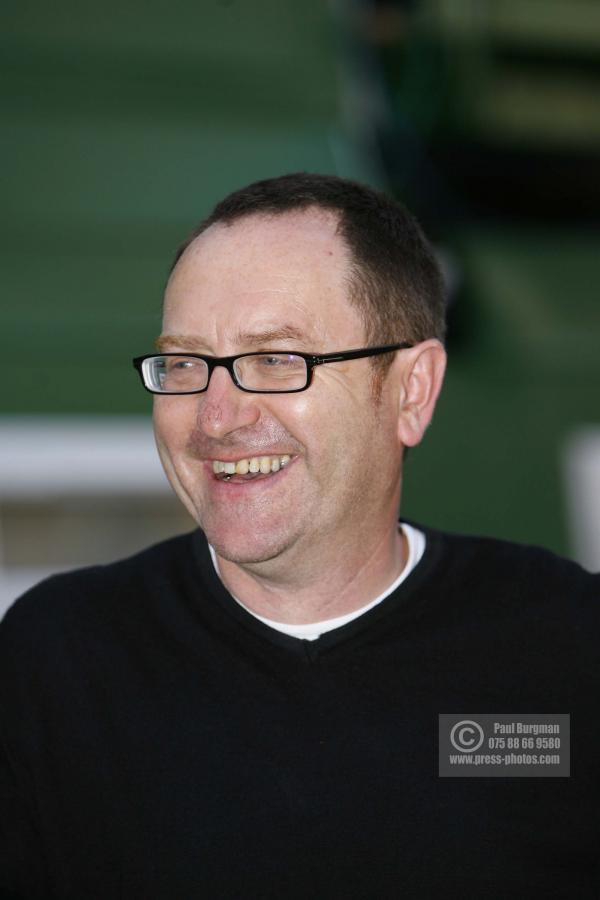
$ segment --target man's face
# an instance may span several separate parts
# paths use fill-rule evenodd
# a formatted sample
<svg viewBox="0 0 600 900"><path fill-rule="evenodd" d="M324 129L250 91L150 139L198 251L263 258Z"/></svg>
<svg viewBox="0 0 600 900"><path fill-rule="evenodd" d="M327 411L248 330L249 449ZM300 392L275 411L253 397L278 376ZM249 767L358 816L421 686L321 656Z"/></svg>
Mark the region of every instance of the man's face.
<svg viewBox="0 0 600 900"><path fill-rule="evenodd" d="M317 560L324 550L351 546L393 522L399 499L400 446L396 431L397 395L384 385L379 403L374 403L369 359L316 366L311 386L303 393L273 395L244 393L235 386L224 367L214 369L207 391L193 396L155 396L154 421L160 457L175 490L221 557L239 563L258 563L275 558ZM168 283L160 349L223 356L258 350L295 350L318 353L362 347L366 344L363 321L348 299L349 254L337 233L335 216L317 209L269 217L249 216L229 226L215 224L195 240L182 257ZM228 480L214 474L213 461L229 462L287 455L291 460L278 471L252 478L237 475Z"/></svg>

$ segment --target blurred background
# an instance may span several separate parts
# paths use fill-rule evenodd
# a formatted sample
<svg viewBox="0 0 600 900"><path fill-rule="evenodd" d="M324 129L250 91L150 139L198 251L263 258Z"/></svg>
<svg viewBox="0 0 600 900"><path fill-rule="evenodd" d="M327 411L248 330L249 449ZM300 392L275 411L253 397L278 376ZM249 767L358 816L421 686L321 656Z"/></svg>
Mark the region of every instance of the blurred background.
<svg viewBox="0 0 600 900"><path fill-rule="evenodd" d="M600 568L600 341L598 220L600 209L600 7L596 0L301 0L125 0L83 1L4 0L1 37L2 168L6 183L0 242L2 297L0 316L5 377L0 405L0 613L20 591L49 571L116 558L194 525L172 498L156 459L150 428L151 397L142 390L129 359L149 350L160 328L160 301L175 247L224 194L253 180L302 169L356 178L397 195L415 212L437 247L448 281L450 365L445 390L427 439L406 461L403 517L434 526L536 543Z"/></svg>

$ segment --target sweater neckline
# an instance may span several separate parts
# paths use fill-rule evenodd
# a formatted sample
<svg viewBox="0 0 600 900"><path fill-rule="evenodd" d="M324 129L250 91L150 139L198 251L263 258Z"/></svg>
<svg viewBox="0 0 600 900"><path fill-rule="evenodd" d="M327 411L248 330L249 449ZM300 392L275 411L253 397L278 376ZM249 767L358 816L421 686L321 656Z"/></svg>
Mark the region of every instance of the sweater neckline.
<svg viewBox="0 0 600 900"><path fill-rule="evenodd" d="M370 635L372 630L391 615L401 619L416 617L421 613L427 601L428 592L420 590L423 584L427 583L441 556L442 547L441 534L416 523L408 522L426 534L426 547L421 560L399 586L380 603L345 625L325 633L313 641L302 640L273 629L251 614L230 595L214 570L207 541L203 532L198 529L192 535L195 570L195 577L201 581L210 596L205 602L215 601L216 605L229 623L235 622L247 633L251 633L257 638L309 659L314 659L322 653L347 642Z"/></svg>

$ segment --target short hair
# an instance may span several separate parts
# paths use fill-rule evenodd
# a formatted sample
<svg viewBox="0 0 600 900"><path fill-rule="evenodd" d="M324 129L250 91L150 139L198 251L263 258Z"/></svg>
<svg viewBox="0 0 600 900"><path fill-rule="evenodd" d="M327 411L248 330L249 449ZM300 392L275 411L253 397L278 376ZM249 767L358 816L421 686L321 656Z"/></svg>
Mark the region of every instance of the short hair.
<svg viewBox="0 0 600 900"><path fill-rule="evenodd" d="M433 337L443 341L445 334L445 294L443 278L433 251L416 220L400 202L365 185L335 176L300 172L255 182L232 193L216 205L211 214L202 221L178 250L171 268L171 273L189 245L210 226L217 223L230 224L240 219L256 215L277 215L310 208L332 211L338 215L338 232L350 250L351 264L348 297L363 318L367 341L375 346L408 341L414 343ZM385 358L379 357L380 365L386 368L392 357L386 353Z"/></svg>

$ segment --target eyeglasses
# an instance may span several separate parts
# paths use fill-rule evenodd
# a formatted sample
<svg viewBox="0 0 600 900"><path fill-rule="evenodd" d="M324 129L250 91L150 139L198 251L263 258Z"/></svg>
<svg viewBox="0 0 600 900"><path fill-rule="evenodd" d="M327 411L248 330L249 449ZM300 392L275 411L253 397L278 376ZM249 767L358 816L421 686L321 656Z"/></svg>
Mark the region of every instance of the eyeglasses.
<svg viewBox="0 0 600 900"><path fill-rule="evenodd" d="M214 367L221 366L227 369L235 385L243 391L254 393L290 393L304 391L311 385L314 366L323 364L373 356L411 347L410 343L396 344L317 355L297 352L267 351L224 357L215 357L196 354L169 353L143 356L133 359L133 364L139 373L145 388L151 393L176 395L206 392Z"/></svg>

